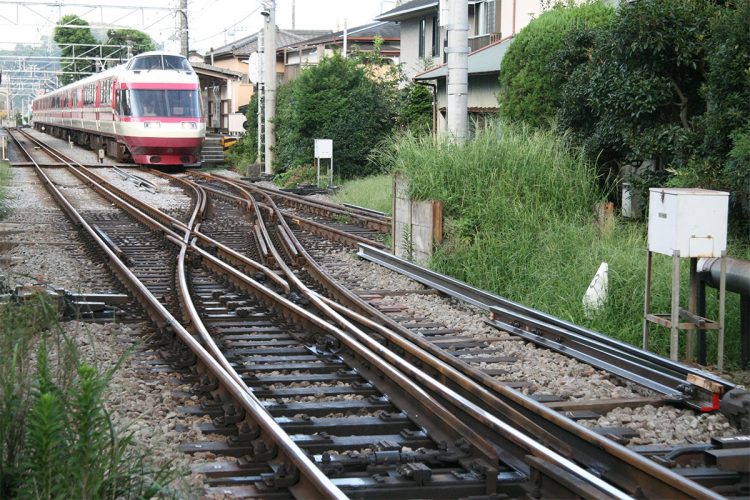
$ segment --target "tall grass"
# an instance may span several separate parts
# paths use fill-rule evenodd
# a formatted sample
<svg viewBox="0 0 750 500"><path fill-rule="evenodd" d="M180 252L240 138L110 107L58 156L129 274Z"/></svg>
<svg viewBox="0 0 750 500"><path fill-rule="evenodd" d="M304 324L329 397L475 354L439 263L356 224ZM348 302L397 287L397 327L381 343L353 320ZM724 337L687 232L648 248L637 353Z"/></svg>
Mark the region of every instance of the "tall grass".
<svg viewBox="0 0 750 500"><path fill-rule="evenodd" d="M4 161L0 158L0 219L6 216L8 212L7 195L7 185L9 181L11 174L9 163Z"/></svg>
<svg viewBox="0 0 750 500"><path fill-rule="evenodd" d="M132 435L115 428L105 407L105 398L110 380L119 362L104 371L81 359L76 347L57 322L57 311L40 297L30 303L18 306L13 304L0 305L0 439L2 449L0 455L0 498L144 498L171 494L166 487L176 473L168 466L157 466L149 463L147 450L137 450L132 442Z"/></svg>
<svg viewBox="0 0 750 500"><path fill-rule="evenodd" d="M432 266L442 272L524 304L591 328L636 345L641 343L645 274L646 228L643 223L631 223L612 218L606 225L599 222L593 207L603 198L601 186L606 184L582 157L569 149L562 138L551 132L495 123L465 145L456 145L424 138L402 137L385 152L384 161L408 178L412 195L420 199L439 199L444 201L446 239L433 258ZM601 262L609 263L609 297L605 308L589 319L583 312L582 297ZM652 310L658 312L669 312L671 260L656 257L654 267ZM732 299L728 307L727 360L732 367L739 363L739 316L737 304ZM652 326L652 348L662 354L668 354L668 331ZM709 361L715 360L715 334L708 333L710 340ZM687 298L685 266L682 297Z"/></svg>
<svg viewBox="0 0 750 500"><path fill-rule="evenodd" d="M334 200L339 203L347 203L380 211L390 215L392 211L392 201L393 197L392 190L392 178L388 175L378 175L374 176L346 181L334 197Z"/></svg>

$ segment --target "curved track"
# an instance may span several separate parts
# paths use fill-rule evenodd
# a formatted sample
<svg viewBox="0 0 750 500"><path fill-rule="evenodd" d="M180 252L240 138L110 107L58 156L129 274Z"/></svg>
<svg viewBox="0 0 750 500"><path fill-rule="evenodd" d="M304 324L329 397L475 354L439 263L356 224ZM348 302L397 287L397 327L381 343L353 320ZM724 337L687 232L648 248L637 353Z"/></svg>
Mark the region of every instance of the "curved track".
<svg viewBox="0 0 750 500"><path fill-rule="evenodd" d="M203 431L227 436L227 440L186 449L242 458L204 467L215 493L250 496L343 497L447 497L494 494L623 498L629 496L711 498L716 493L598 434L575 424L572 420L494 380L459 357L383 313L337 282L313 258L300 240L300 229L348 244L374 240L362 236L360 229L330 231L323 222L299 224L300 215L279 206L289 200L237 182L195 174L194 179L170 177L193 198L192 210L175 218L138 201L87 169L50 152L68 165L67 171L117 207L117 214L96 225L64 198L42 168L36 171L86 237L104 250L115 273L162 330L174 361L191 366L196 375L196 389L207 396L202 406L191 410L215 417ZM364 214L356 226L374 224Z"/></svg>

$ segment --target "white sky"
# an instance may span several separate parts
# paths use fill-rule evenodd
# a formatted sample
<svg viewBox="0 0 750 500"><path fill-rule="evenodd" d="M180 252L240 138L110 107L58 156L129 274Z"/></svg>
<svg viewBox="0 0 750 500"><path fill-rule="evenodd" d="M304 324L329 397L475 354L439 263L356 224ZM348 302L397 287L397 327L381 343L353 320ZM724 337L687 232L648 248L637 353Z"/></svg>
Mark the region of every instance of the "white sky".
<svg viewBox="0 0 750 500"><path fill-rule="evenodd" d="M52 6L42 0L31 0L15 2L8 0L0 0L0 49L13 49L16 43L36 43L45 35L51 37L54 24L62 15L77 14L86 20L95 28L99 26L130 27L143 30L159 43L164 43L166 50L179 51L179 41L176 37L177 21L173 13L165 10L145 10L136 7L154 7L177 8L180 0L152 0L148 3L141 0L59 0ZM190 48L202 53L258 31L263 23L257 0L188 0ZM395 0L277 0L277 26L288 29L292 28L292 3L296 4L296 29L343 29L345 19L349 28L371 22L376 15L395 6ZM103 5L102 9L80 5Z"/></svg>

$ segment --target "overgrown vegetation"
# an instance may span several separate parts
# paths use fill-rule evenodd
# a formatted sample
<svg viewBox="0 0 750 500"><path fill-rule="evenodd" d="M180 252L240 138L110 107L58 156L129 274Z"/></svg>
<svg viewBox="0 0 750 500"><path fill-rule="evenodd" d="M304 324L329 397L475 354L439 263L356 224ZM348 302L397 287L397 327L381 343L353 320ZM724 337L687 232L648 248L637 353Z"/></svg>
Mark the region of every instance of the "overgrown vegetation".
<svg viewBox="0 0 750 500"><path fill-rule="evenodd" d="M0 159L0 219L4 218L8 212L7 196L6 187L11 175L9 163Z"/></svg>
<svg viewBox="0 0 750 500"><path fill-rule="evenodd" d="M390 215L392 212L392 185L393 181L390 175L377 175L364 178L352 180L344 183L341 188L334 196L334 200L339 203L347 203L380 211Z"/></svg>
<svg viewBox="0 0 750 500"><path fill-rule="evenodd" d="M367 160L373 148L390 134L393 128L396 88L394 82L383 79L379 81L371 77L363 66L354 59L347 59L338 54L325 58L317 65L302 71L296 79L278 88L276 127L278 139L275 151L277 171L282 172L291 167L313 163L313 139L318 138L328 138L333 140L335 152L334 156L338 172L343 178L374 173L374 165Z"/></svg>
<svg viewBox="0 0 750 500"><path fill-rule="evenodd" d="M132 435L116 429L104 405L108 384L119 363L102 370L84 361L75 345L57 322L57 311L43 298L39 297L23 305L0 304L0 441L2 448L0 455L0 498L148 498L171 493L165 487L173 478L175 472L168 467L156 467L149 462L148 451L137 450L132 442Z"/></svg>
<svg viewBox="0 0 750 500"><path fill-rule="evenodd" d="M574 143L583 147L591 159L597 161L602 171L623 177L635 174L646 187L657 184L730 190L735 225L749 231L748 164L742 165L736 159L742 157L750 114L750 0L739 0L718 5L710 0L643 0L622 3L612 23L594 28L580 25L570 33L548 69L560 79L570 76L564 84L557 116L560 130L570 132Z"/></svg>
<svg viewBox="0 0 750 500"><path fill-rule="evenodd" d="M524 121L536 126L548 126L550 121L555 117L560 98L561 85L567 80L567 74L563 72L550 72L550 65L557 52L567 47L569 33L577 29L589 29L610 23L614 16L614 10L599 0L578 5L560 4L545 12L523 29L515 38L503 58L500 70L500 86L499 99L501 116L510 121Z"/></svg>
<svg viewBox="0 0 750 500"><path fill-rule="evenodd" d="M599 222L594 211L595 204L604 198L593 167L582 154L576 154L553 130L541 130L521 125L491 125L464 146L423 138L403 137L386 153L395 169L408 177L412 194L418 199L442 199L444 203L446 241L433 259L433 267L440 271L511 299L637 345L640 344L644 286L646 230L642 223L624 223L614 218ZM581 299L601 261L609 264L610 294L605 308L591 319L585 317ZM669 310L670 260L656 258L654 274L653 309L660 312ZM727 341L728 363L737 364L739 355L738 339L730 335ZM668 355L668 335L654 333L654 348ZM730 331L738 331L738 305L732 301L729 307Z"/></svg>

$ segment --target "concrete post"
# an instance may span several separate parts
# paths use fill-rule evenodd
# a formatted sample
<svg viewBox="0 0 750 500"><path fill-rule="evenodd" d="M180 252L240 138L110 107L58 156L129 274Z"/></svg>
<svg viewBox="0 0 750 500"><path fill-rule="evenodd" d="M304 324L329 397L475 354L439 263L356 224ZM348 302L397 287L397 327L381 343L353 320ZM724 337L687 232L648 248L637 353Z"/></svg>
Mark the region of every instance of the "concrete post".
<svg viewBox="0 0 750 500"><path fill-rule="evenodd" d="M189 53L188 36L188 0L180 0L180 9L179 13L180 19L180 34L181 50L181 54L187 58Z"/></svg>
<svg viewBox="0 0 750 500"><path fill-rule="evenodd" d="M451 139L458 143L464 143L468 137L468 55L469 51L468 40L468 0L449 0L448 46L446 49L448 70L447 91L448 95L447 110L447 130Z"/></svg>
<svg viewBox="0 0 750 500"><path fill-rule="evenodd" d="M264 172L267 174L273 174L273 153L272 149L275 143L275 137L273 121L275 117L276 75L276 29L275 16L276 4L275 0L270 0L265 4L268 10L264 10L263 14L266 18L265 29L265 60L266 64L265 71L264 99L265 105L265 165Z"/></svg>
<svg viewBox="0 0 750 500"><path fill-rule="evenodd" d="M257 86L257 154L256 163L263 163L263 108L263 86L265 85L264 68L265 63L264 40L264 30L260 30L258 37L258 70L259 76Z"/></svg>

